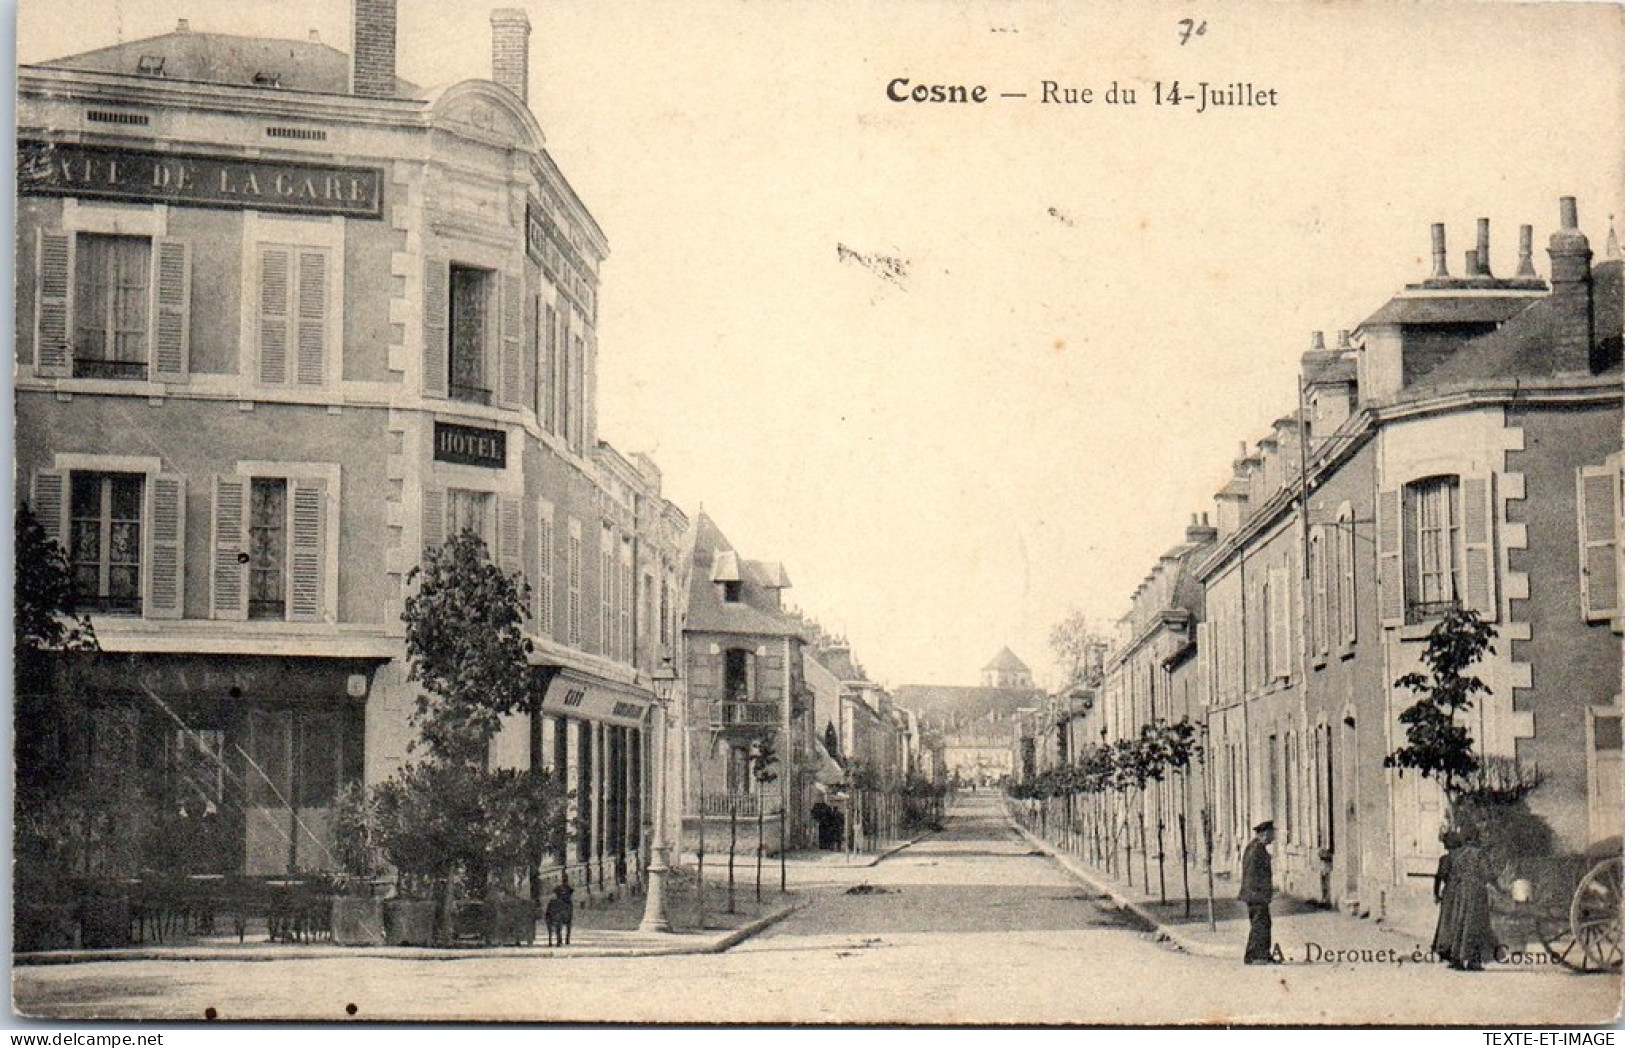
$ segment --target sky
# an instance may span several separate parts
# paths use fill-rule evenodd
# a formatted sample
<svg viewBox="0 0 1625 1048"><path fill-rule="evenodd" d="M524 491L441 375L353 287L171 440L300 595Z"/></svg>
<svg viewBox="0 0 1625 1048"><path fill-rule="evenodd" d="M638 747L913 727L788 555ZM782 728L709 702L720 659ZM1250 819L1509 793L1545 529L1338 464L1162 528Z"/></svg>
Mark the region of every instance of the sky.
<svg viewBox="0 0 1625 1048"><path fill-rule="evenodd" d="M1154 3L790 0L539 0L521 4L532 22L530 99L550 151L611 241L600 295L599 434L624 452L647 451L665 472L666 494L692 515L703 506L745 557L783 562L794 586L785 598L849 640L871 676L885 683L976 684L979 668L1007 644L1049 683L1048 629L1073 607L1109 630L1144 577L1228 478L1236 452L1295 407L1298 358L1315 330L1350 329L1430 268L1429 223L1445 222L1456 274L1480 216L1491 219L1493 271L1515 270L1517 225L1534 225L1538 269L1564 194L1578 197L1582 227L1600 254L1612 215L1625 219L1625 35L1620 7L1602 4ZM185 16L194 30L320 39L349 50L349 4L340 0L22 0L16 58L26 63L170 31ZM425 87L490 75L489 6L400 0L399 74ZM1234 83L1277 104L1226 108L1154 104L1177 79L1182 94ZM987 88L982 104L894 103L886 86L893 81ZM1093 93L1091 103L1044 102L1044 81Z"/></svg>

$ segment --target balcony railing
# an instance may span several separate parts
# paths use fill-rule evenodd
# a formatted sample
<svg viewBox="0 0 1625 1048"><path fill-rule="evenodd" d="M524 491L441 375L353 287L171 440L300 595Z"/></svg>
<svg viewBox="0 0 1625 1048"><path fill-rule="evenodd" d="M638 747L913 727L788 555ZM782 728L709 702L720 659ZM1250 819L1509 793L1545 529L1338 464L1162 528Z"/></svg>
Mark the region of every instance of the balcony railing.
<svg viewBox="0 0 1625 1048"><path fill-rule="evenodd" d="M452 399L490 406L492 399L492 394L491 390L475 386L461 384L453 382L449 386L450 395Z"/></svg>
<svg viewBox="0 0 1625 1048"><path fill-rule="evenodd" d="M130 380L146 380L148 373L148 364L144 361L120 361L97 358L89 358L75 357L73 361L73 376L79 378Z"/></svg>
<svg viewBox="0 0 1625 1048"><path fill-rule="evenodd" d="M768 726L777 725L782 717L780 707L774 703L750 702L723 702L718 705L716 726L726 728Z"/></svg>
<svg viewBox="0 0 1625 1048"><path fill-rule="evenodd" d="M741 817L755 818L759 815L777 815L779 811L779 798L775 795L766 796L749 794L706 794L694 805L703 816L727 816L734 812Z"/></svg>

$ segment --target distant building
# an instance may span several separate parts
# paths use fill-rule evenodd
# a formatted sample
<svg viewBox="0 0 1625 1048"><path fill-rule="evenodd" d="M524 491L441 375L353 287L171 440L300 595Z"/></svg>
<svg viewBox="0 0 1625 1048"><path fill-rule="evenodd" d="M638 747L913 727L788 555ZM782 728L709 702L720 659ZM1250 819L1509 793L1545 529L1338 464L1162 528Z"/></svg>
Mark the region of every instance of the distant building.
<svg viewBox="0 0 1625 1048"><path fill-rule="evenodd" d="M982 681L1000 681L979 686L903 685L894 690L897 704L917 712L925 728L941 738L942 768L949 780L988 786L1013 775L1017 768L1014 752L1018 735L1018 711L1024 707L1038 707L1046 702L1045 692L1032 686L1031 670L1006 647L982 669Z"/></svg>
<svg viewBox="0 0 1625 1048"><path fill-rule="evenodd" d="M981 683L984 688L1033 688L1033 683L1030 668L1009 649L1005 647L981 670Z"/></svg>

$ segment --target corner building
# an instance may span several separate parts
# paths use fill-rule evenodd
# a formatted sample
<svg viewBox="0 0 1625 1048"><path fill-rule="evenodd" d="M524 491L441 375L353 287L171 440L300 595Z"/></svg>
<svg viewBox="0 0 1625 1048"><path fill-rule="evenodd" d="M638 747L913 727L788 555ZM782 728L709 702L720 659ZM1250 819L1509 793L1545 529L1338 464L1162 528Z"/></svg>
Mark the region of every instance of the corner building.
<svg viewBox="0 0 1625 1048"><path fill-rule="evenodd" d="M81 605L92 611L103 653L75 685L87 716L57 746L154 772L158 806L216 805L228 871L258 874L331 867L330 806L344 782L385 778L406 759L416 690L407 683L401 616L409 573L424 551L467 527L483 535L497 563L528 578L537 712L509 723L492 752L497 764L550 767L574 790L574 838L559 859L594 887L635 875L644 835L650 675L676 634L686 518L661 496L658 468L599 441L594 413L598 276L608 241L552 159L526 100L530 27L522 11L493 14L493 75L426 92L396 76L393 0L355 0L354 56L311 40L272 40L193 31L184 20L171 32L18 70L17 489L68 553Z"/></svg>

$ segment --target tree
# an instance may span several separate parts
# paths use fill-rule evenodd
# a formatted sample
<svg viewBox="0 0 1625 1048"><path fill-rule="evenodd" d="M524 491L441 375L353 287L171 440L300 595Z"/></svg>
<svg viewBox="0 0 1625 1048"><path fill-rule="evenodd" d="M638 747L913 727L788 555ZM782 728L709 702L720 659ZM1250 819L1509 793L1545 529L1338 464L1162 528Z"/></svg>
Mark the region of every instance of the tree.
<svg viewBox="0 0 1625 1048"><path fill-rule="evenodd" d="M757 903L761 901L762 872L765 847L765 787L779 779L776 767L778 758L771 736L765 736L750 745L751 774L758 786L757 811L758 846L756 860L756 876L755 895ZM787 845L782 839L782 820L781 822L781 852Z"/></svg>
<svg viewBox="0 0 1625 1048"><path fill-rule="evenodd" d="M482 538L466 529L437 549L426 551L424 563L410 572L407 583L418 582L418 590L406 599L403 615L410 680L422 685L412 722L433 759L484 767L489 743L501 729L501 718L527 706L529 676L522 632L530 591L521 574L506 574L491 561Z"/></svg>
<svg viewBox="0 0 1625 1048"><path fill-rule="evenodd" d="M484 899L491 890L513 890L527 866L533 868L562 831L562 791L538 768L522 772L487 768L490 744L501 729L503 717L530 708L530 679L522 631L529 591L521 575L505 573L490 561L484 541L467 529L442 546L425 552L424 563L407 577L418 586L403 608L410 679L422 687L411 721L418 734L409 748L423 756L374 788L368 810L370 842L396 869L407 889L433 889L443 906L449 903L458 877L471 895Z"/></svg>
<svg viewBox="0 0 1625 1048"><path fill-rule="evenodd" d="M1105 655L1110 646L1106 634L1092 626L1083 612L1077 608L1072 608L1063 619L1052 627L1049 636L1049 645L1063 679L1061 690L1079 687L1094 688L1103 680Z"/></svg>
<svg viewBox="0 0 1625 1048"><path fill-rule="evenodd" d="M1487 653L1495 653L1491 642L1498 635L1494 627L1469 608L1452 610L1431 629L1421 658L1429 673L1411 672L1400 677L1395 684L1416 694L1418 699L1398 715L1405 727L1406 743L1384 757L1384 767L1418 771L1424 778L1436 777L1453 802L1480 765L1468 727L1455 719L1472 708L1476 695L1491 693L1487 685L1467 671Z"/></svg>
<svg viewBox="0 0 1625 1048"><path fill-rule="evenodd" d="M19 502L15 516L14 665L19 668L43 652L57 650L98 651L94 628L88 616L77 614L72 579L66 554L59 544L48 536L26 502Z"/></svg>

